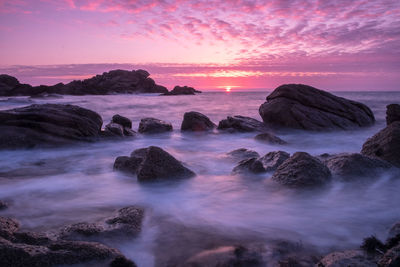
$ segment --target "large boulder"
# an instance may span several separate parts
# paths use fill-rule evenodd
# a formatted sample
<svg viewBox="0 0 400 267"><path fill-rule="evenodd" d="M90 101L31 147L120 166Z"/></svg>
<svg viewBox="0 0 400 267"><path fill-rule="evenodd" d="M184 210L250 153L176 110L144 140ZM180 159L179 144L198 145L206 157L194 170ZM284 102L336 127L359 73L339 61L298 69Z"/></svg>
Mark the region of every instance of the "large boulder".
<svg viewBox="0 0 400 267"><path fill-rule="evenodd" d="M101 130L102 122L102 118L96 112L73 105L53 104L47 104L39 105L35 104L30 106L8 110L0 111L0 149L29 148L39 146L56 145L70 143L74 141L92 141L98 138Z"/></svg>
<svg viewBox="0 0 400 267"><path fill-rule="evenodd" d="M281 164L274 173L272 177L272 180L289 187L309 187L313 186L322 185L330 181L331 173L329 169L318 159L312 156L305 152L296 152L288 159Z"/></svg>
<svg viewBox="0 0 400 267"><path fill-rule="evenodd" d="M168 153L160 148L155 146L152 146L136 150L132 152L131 157L117 158L114 164L114 169L123 171L132 174L136 174L139 181L146 181L161 180L179 178L188 178L194 176L194 172L185 167L181 163Z"/></svg>
<svg viewBox="0 0 400 267"><path fill-rule="evenodd" d="M233 117L229 116L227 118L220 121L218 127L219 130L224 130L230 132L252 132L257 131L261 132L266 131L266 129L265 124L253 118L238 115Z"/></svg>
<svg viewBox="0 0 400 267"><path fill-rule="evenodd" d="M286 84L278 87L266 98L268 101L261 105L259 109L260 115L265 123L270 126L308 130L314 131L337 130L343 130L374 125L375 119L372 111L364 104L337 96L310 86L301 84Z"/></svg>
<svg viewBox="0 0 400 267"><path fill-rule="evenodd" d="M184 86L183 87L179 86L175 86L170 92L166 92L161 95L195 95L197 93L202 93L202 92L197 90L192 87Z"/></svg>
<svg viewBox="0 0 400 267"><path fill-rule="evenodd" d="M168 132L173 130L172 124L158 119L152 118L144 118L140 120L138 131L139 133L150 134Z"/></svg>
<svg viewBox="0 0 400 267"><path fill-rule="evenodd" d="M0 74L0 96L8 96L25 95L29 95L36 92L33 87L27 84L21 84L15 77L8 75L4 74Z"/></svg>
<svg viewBox="0 0 400 267"><path fill-rule="evenodd" d="M345 153L341 154L335 155L329 158L324 162L333 174L340 176L344 178L367 177L374 177L384 170L388 169L392 166L389 163L379 159L366 156L362 155L358 153Z"/></svg>
<svg viewBox="0 0 400 267"><path fill-rule="evenodd" d="M386 121L387 125L388 125L395 121L400 121L400 105L398 104L389 104L391 105L387 105L386 116Z"/></svg>
<svg viewBox="0 0 400 267"><path fill-rule="evenodd" d="M189 112L185 112L183 120L181 126L181 130L184 131L196 131L194 132L202 131L206 131L213 130L216 126L208 117L201 113L193 111Z"/></svg>
<svg viewBox="0 0 400 267"><path fill-rule="evenodd" d="M264 168L266 172L274 171L284 162L288 159L289 159L290 155L289 153L282 151L273 151L264 155L263 157L259 158L259 160L263 165Z"/></svg>
<svg viewBox="0 0 400 267"><path fill-rule="evenodd" d="M367 140L363 145L361 153L364 155L372 157L377 157L386 161L400 168L400 121L395 121L389 125Z"/></svg>

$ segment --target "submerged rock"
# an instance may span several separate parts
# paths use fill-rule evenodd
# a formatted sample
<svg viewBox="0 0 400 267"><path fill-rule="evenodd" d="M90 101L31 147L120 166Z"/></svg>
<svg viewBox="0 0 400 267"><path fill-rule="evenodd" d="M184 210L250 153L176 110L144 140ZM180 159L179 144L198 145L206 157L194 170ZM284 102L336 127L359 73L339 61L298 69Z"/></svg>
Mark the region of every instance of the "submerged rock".
<svg viewBox="0 0 400 267"><path fill-rule="evenodd" d="M373 257L368 256L366 253L360 250L349 250L345 251L339 252L334 252L329 254L322 258L320 262L315 266L334 267L345 267L349 266L356 267L367 267L379 266L375 262Z"/></svg>
<svg viewBox="0 0 400 267"><path fill-rule="evenodd" d="M361 103L336 96L327 92L302 84L286 84L278 87L266 98L268 101L260 106L259 111L260 115L265 123L269 126L316 131L337 130L343 130L374 125L375 119L373 113L367 106Z"/></svg>
<svg viewBox="0 0 400 267"><path fill-rule="evenodd" d="M390 163L400 168L400 121L395 121L367 140L363 145L362 149L361 154L372 157L377 157Z"/></svg>
<svg viewBox="0 0 400 267"><path fill-rule="evenodd" d="M259 160L263 165L264 168L266 172L274 171L284 162L290 157L290 154L286 152L282 151L274 151L268 153L259 159Z"/></svg>
<svg viewBox="0 0 400 267"><path fill-rule="evenodd" d="M185 112L183 120L181 126L181 130L184 131L206 131L213 130L216 126L208 117L201 113L193 111L189 112Z"/></svg>
<svg viewBox="0 0 400 267"><path fill-rule="evenodd" d="M221 120L217 128L220 130L225 130L229 132L247 132L262 131L266 131L265 124L253 118L242 116L237 115L232 117L228 115L227 119Z"/></svg>
<svg viewBox="0 0 400 267"><path fill-rule="evenodd" d="M202 93L202 92L197 90L192 87L184 86L183 87L179 86L175 86L170 92L166 92L161 95L195 95L197 93Z"/></svg>
<svg viewBox="0 0 400 267"><path fill-rule="evenodd" d="M345 153L341 154L335 155L326 160L325 163L332 173L333 174L340 176L344 178L369 177L373 177L378 175L382 171L390 168L391 164L382 160L362 155L358 153L354 153L350 154Z"/></svg>
<svg viewBox="0 0 400 267"><path fill-rule="evenodd" d="M8 208L8 203L4 201L1 201L0 199L0 211L5 209Z"/></svg>
<svg viewBox="0 0 400 267"><path fill-rule="evenodd" d="M330 181L331 176L331 172L329 170L321 161L305 152L296 152L288 159L281 164L274 173L272 177L272 180L277 182L282 185L290 187L308 187L313 186L322 185Z"/></svg>
<svg viewBox="0 0 400 267"><path fill-rule="evenodd" d="M241 161L247 159L260 157L259 153L255 151L244 148L241 148L234 150L227 153L228 157L229 157L236 161Z"/></svg>
<svg viewBox="0 0 400 267"><path fill-rule="evenodd" d="M96 112L73 105L53 104L47 104L39 105L35 104L30 106L8 110L0 111L0 148L4 149L27 148L31 148L36 146L55 145L59 145L79 141L91 141L96 140L99 136L102 124L102 118Z"/></svg>
<svg viewBox="0 0 400 267"><path fill-rule="evenodd" d="M282 145L287 144L287 142L276 136L270 133L262 133L255 136L255 140L265 143L271 144L275 144Z"/></svg>
<svg viewBox="0 0 400 267"><path fill-rule="evenodd" d="M135 136L136 132L132 130L132 124L131 120L118 114L117 114L112 117L112 121L108 124L105 126L105 130L102 134L106 137L128 137Z"/></svg>
<svg viewBox="0 0 400 267"><path fill-rule="evenodd" d="M386 116L386 121L387 125L391 124L391 123L396 121L400 121L400 105L398 104L389 104L391 105L387 105Z"/></svg>
<svg viewBox="0 0 400 267"><path fill-rule="evenodd" d="M262 162L259 159L255 158L251 158L249 159L245 159L239 162L239 164L235 167L234 168L232 172L233 174L244 173L242 172L260 173L265 172L265 169Z"/></svg>
<svg viewBox="0 0 400 267"><path fill-rule="evenodd" d="M172 131L173 129L172 124L158 119L152 118L142 118L140 122L138 130L138 132L148 134L160 133Z"/></svg>
<svg viewBox="0 0 400 267"><path fill-rule="evenodd" d="M132 127L132 122L129 118L122 116L118 114L117 114L112 117L112 123L115 123L121 125L123 127L131 129Z"/></svg>
<svg viewBox="0 0 400 267"><path fill-rule="evenodd" d="M182 165L182 163L177 160L167 152L158 147L151 146L149 147L136 150L132 152L131 157L118 157L114 164L114 169L124 171L132 174L136 173L137 177L139 181L146 181L161 180L179 178L188 178L194 176L195 173Z"/></svg>

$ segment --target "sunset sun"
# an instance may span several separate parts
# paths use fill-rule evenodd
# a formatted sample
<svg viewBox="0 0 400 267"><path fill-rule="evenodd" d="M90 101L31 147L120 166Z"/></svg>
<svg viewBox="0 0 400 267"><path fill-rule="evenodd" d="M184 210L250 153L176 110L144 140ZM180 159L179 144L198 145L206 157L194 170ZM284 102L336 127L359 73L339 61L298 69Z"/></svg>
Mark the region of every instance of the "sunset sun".
<svg viewBox="0 0 400 267"><path fill-rule="evenodd" d="M230 92L231 91L231 87L230 86L226 86L225 89L226 92Z"/></svg>

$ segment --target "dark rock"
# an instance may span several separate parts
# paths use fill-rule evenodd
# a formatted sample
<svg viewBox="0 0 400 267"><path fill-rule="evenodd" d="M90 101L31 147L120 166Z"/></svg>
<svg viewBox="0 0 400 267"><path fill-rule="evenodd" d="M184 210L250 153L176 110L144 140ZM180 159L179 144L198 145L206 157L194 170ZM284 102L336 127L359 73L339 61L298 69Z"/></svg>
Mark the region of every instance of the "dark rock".
<svg viewBox="0 0 400 267"><path fill-rule="evenodd" d="M379 267L396 267L400 266L400 245L398 245L388 250L379 261L378 264Z"/></svg>
<svg viewBox="0 0 400 267"><path fill-rule="evenodd" d="M239 164L233 169L232 173L236 174L246 172L256 173L260 173L265 172L264 166L263 165L261 161L256 158L251 158L249 159L245 159L239 162Z"/></svg>
<svg viewBox="0 0 400 267"><path fill-rule="evenodd" d="M117 114L112 117L112 122L120 125L125 128L131 129L132 128L132 124L131 120L118 114Z"/></svg>
<svg viewBox="0 0 400 267"><path fill-rule="evenodd" d="M8 110L0 111L0 148L12 149L17 148L29 148L37 146L56 145L64 144L79 141L91 141L96 140L99 136L102 124L102 118L95 112L73 105L51 104L44 104L42 105L33 105L25 107Z"/></svg>
<svg viewBox="0 0 400 267"><path fill-rule="evenodd" d="M302 84L286 84L278 87L267 97L267 101L259 107L259 112L264 122L269 126L317 131L334 130L343 130L374 125L375 119L372 111L364 104L336 96L324 91Z"/></svg>
<svg viewBox="0 0 400 267"><path fill-rule="evenodd" d="M1 201L0 199L0 211L5 209L8 208L8 204L4 201Z"/></svg>
<svg viewBox="0 0 400 267"><path fill-rule="evenodd" d="M20 83L16 78L9 75L4 74L0 74L0 96L8 96L25 95L29 95L29 94L34 92L35 91L33 87L27 84L20 84Z"/></svg>
<svg viewBox="0 0 400 267"><path fill-rule="evenodd" d="M198 112L192 111L190 112L185 112L183 120L181 126L181 130L184 131L208 131L214 129L216 126L208 117Z"/></svg>
<svg viewBox="0 0 400 267"><path fill-rule="evenodd" d="M397 223L393 225L389 231L388 238L388 239L396 237L398 235L400 235L400 222L397 222Z"/></svg>
<svg viewBox="0 0 400 267"><path fill-rule="evenodd" d="M389 104L391 105L387 105L386 116L386 121L387 125L388 125L395 121L400 121L400 105L398 104Z"/></svg>
<svg viewBox="0 0 400 267"><path fill-rule="evenodd" d="M144 211L142 208L135 206L129 206L119 210L117 216L114 217L107 220L106 222L108 225L109 229L114 235L118 233L125 235L127 234L132 235L136 235L141 232L141 227L144 216Z"/></svg>
<svg viewBox="0 0 400 267"><path fill-rule="evenodd" d="M196 93L200 93L202 92L194 89L194 88L186 86L180 87L182 86L175 86L170 92L166 92L161 95L195 95Z"/></svg>
<svg viewBox="0 0 400 267"><path fill-rule="evenodd" d="M21 243L31 245L38 245L40 245L38 246L50 244L51 240L47 235L41 233L29 232L15 232L12 241L15 243Z"/></svg>
<svg viewBox="0 0 400 267"><path fill-rule="evenodd" d="M363 145L362 149L361 154L372 157L377 157L390 163L400 168L400 121L395 121L366 141Z"/></svg>
<svg viewBox="0 0 400 267"><path fill-rule="evenodd" d="M273 175L271 179L281 184L290 187L304 187L321 185L326 183L330 180L331 176L331 172L329 170L321 161L305 152L296 152L288 159L281 164L277 169Z"/></svg>
<svg viewBox="0 0 400 267"><path fill-rule="evenodd" d="M259 159L260 162L262 163L265 170L265 171L269 172L270 171L275 171L283 162L287 160L290 156L291 155L286 152L282 151L274 151L268 153Z"/></svg>
<svg viewBox="0 0 400 267"><path fill-rule="evenodd" d="M282 145L287 144L287 142L276 136L270 133L262 133L255 136L255 140L266 143L271 144L275 144Z"/></svg>
<svg viewBox="0 0 400 267"><path fill-rule="evenodd" d="M11 239L13 235L19 228L19 223L15 220L11 218L4 217L0 217L0 237L2 237L6 239Z"/></svg>
<svg viewBox="0 0 400 267"><path fill-rule="evenodd" d="M192 171L185 167L177 160L167 152L158 147L151 146L149 147L136 150L132 152L131 157L118 157L113 165L115 169L124 171L132 174L136 173L139 181L144 181L161 180L173 178L186 178L196 175Z"/></svg>
<svg viewBox="0 0 400 267"><path fill-rule="evenodd" d="M229 157L236 161L241 161L247 159L260 157L259 153L258 153L255 151L244 148L240 148L229 152L227 154Z"/></svg>
<svg viewBox="0 0 400 267"><path fill-rule="evenodd" d="M375 263L374 258L372 258L361 250L348 250L346 251L338 252L334 252L329 254L322 258L320 262L315 266L322 267L345 267L349 266L354 267L366 267L379 266Z"/></svg>
<svg viewBox="0 0 400 267"><path fill-rule="evenodd" d="M63 228L59 236L63 239L70 240L81 240L85 238L98 236L100 234L105 232L105 229L99 224L95 223L91 223L81 222L83 223L78 223L70 225L67 226Z"/></svg>
<svg viewBox="0 0 400 267"><path fill-rule="evenodd" d="M110 267L135 267L137 266L133 261L129 260L124 257L119 257L121 256L117 257L110 263Z"/></svg>
<svg viewBox="0 0 400 267"><path fill-rule="evenodd" d="M228 116L227 119L221 120L217 128L220 130L225 130L229 132L248 132L261 131L261 132L266 130L265 125L265 124L255 119L248 117L241 116L237 115L239 116Z"/></svg>
<svg viewBox="0 0 400 267"><path fill-rule="evenodd" d="M136 134L137 133L133 130L129 128L125 127L124 126L123 131L124 136L129 136L127 137L131 136L135 136Z"/></svg>
<svg viewBox="0 0 400 267"><path fill-rule="evenodd" d="M123 137L124 135L124 127L119 124L111 122L105 126L105 132L110 136L114 136Z"/></svg>
<svg viewBox="0 0 400 267"><path fill-rule="evenodd" d="M142 118L140 122L138 130L138 132L143 133L149 134L158 133L168 132L173 130L171 123L170 123L160 120L153 118Z"/></svg>
<svg viewBox="0 0 400 267"><path fill-rule="evenodd" d="M332 156L324 162L333 174L340 176L344 178L365 177L374 177L384 170L389 169L392 165L380 159L365 156L358 153L354 153L350 154L345 153Z"/></svg>

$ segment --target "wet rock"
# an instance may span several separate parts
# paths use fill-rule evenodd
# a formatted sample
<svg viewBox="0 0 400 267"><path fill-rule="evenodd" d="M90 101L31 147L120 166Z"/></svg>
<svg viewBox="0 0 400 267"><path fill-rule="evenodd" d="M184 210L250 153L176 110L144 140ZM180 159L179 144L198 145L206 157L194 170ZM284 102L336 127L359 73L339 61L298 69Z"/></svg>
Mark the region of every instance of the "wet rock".
<svg viewBox="0 0 400 267"><path fill-rule="evenodd" d="M110 267L135 267L137 266L133 261L129 260L124 257L119 257L121 256L117 257L110 263Z"/></svg>
<svg viewBox="0 0 400 267"><path fill-rule="evenodd" d="M322 267L345 267L349 266L356 267L364 267L369 266L367 267L379 266L374 262L374 258L369 256L361 250L348 250L346 251L338 252L334 252L329 254L322 258L322 260L315 266Z"/></svg>
<svg viewBox="0 0 400 267"><path fill-rule="evenodd" d="M115 115L114 115L111 122L105 126L105 129L103 133L102 131L102 135L105 137L128 137L135 136L136 132L131 129L132 127L132 123L129 119L118 114L117 114Z"/></svg>
<svg viewBox="0 0 400 267"><path fill-rule="evenodd" d="M0 111L0 149L30 148L40 146L60 145L78 141L90 141L97 140L102 126L102 118L96 112L73 105L51 104L35 105L8 110Z"/></svg>
<svg viewBox="0 0 400 267"><path fill-rule="evenodd" d="M256 158L260 157L259 153L258 153L255 151L244 148L240 148L235 150L234 150L227 153L227 156L236 161L240 161L252 158Z"/></svg>
<svg viewBox="0 0 400 267"><path fill-rule="evenodd" d="M233 169L232 173L235 174L247 172L256 173L254 174L265 172L265 169L262 162L256 158L252 158L248 159L245 159L239 162L239 164Z"/></svg>
<svg viewBox="0 0 400 267"><path fill-rule="evenodd" d="M63 239L70 240L81 240L88 237L93 237L97 236L101 233L104 233L105 231L104 227L101 226L101 224L95 223L91 223L81 222L83 223L78 223L67 226L63 229L62 230L59 236Z"/></svg>
<svg viewBox="0 0 400 267"><path fill-rule="evenodd" d="M386 116L386 121L387 125L388 125L395 121L400 121L400 105L398 104L389 104L391 105L387 105Z"/></svg>
<svg viewBox="0 0 400 267"><path fill-rule="evenodd" d="M138 130L138 132L148 134L159 133L168 132L173 130L172 124L161 120L160 120L153 118L142 118L140 122Z"/></svg>
<svg viewBox="0 0 400 267"><path fill-rule="evenodd" d="M11 218L4 217L0 217L0 237L2 237L6 239L10 239L12 238L14 233L19 229L19 222Z"/></svg>
<svg viewBox="0 0 400 267"><path fill-rule="evenodd" d="M184 87L179 86L175 86L170 92L166 92L161 95L195 95L197 93L201 93L201 91L199 91L193 88L194 87L182 86Z"/></svg>
<svg viewBox="0 0 400 267"><path fill-rule="evenodd" d="M265 123L269 126L308 130L315 131L338 130L343 130L374 125L375 119L372 111L364 104L343 98L315 88L307 85L299 84L287 84L277 87L266 99L268 101L261 105L259 109L260 115Z"/></svg>
<svg viewBox="0 0 400 267"><path fill-rule="evenodd" d="M105 130L106 134L110 136L114 136L123 137L124 135L124 130L122 126L120 124L114 123L111 122L105 126Z"/></svg>
<svg viewBox="0 0 400 267"><path fill-rule="evenodd" d="M118 114L117 114L112 117L112 123L115 123L120 125L125 128L131 129L132 128L132 124L131 120Z"/></svg>
<svg viewBox="0 0 400 267"><path fill-rule="evenodd" d="M379 267L396 267L400 266L400 245L398 245L388 250L379 261L378 264Z"/></svg>
<svg viewBox="0 0 400 267"><path fill-rule="evenodd" d="M46 235L41 233L29 232L15 232L12 241L15 243L21 243L31 245L38 245L40 246L49 244L52 240Z"/></svg>
<svg viewBox="0 0 400 267"><path fill-rule="evenodd" d="M260 162L262 163L264 168L266 172L274 171L285 161L290 157L290 154L286 152L282 151L274 151L268 153L259 159Z"/></svg>
<svg viewBox="0 0 400 267"><path fill-rule="evenodd" d="M331 172L329 170L321 161L305 152L296 152L288 159L281 164L274 173L272 177L272 180L286 186L291 187L308 187L313 186L322 185L330 181L331 176Z"/></svg>
<svg viewBox="0 0 400 267"><path fill-rule="evenodd" d="M201 113L193 111L189 112L185 112L183 120L181 126L181 130L184 131L206 131L213 130L216 126L208 117Z"/></svg>
<svg viewBox="0 0 400 267"><path fill-rule="evenodd" d="M3 201L0 200L0 211L8 208L8 206L7 202Z"/></svg>
<svg viewBox="0 0 400 267"><path fill-rule="evenodd" d="M186 178L194 176L195 173L182 165L182 163L177 160L167 152L158 147L152 146L149 147L133 151L130 157L118 157L113 165L115 169L124 171L132 174L136 173L139 181L148 181L169 179L178 178Z"/></svg>
<svg viewBox="0 0 400 267"><path fill-rule="evenodd" d="M255 140L265 143L271 144L275 144L282 145L287 144L287 142L276 136L270 133L262 133L255 136Z"/></svg>
<svg viewBox="0 0 400 267"><path fill-rule="evenodd" d="M391 164L382 160L362 155L358 153L353 153L351 154L345 153L332 156L324 162L330 170L332 174L340 176L344 178L369 177L375 177L381 172L390 168Z"/></svg>
<svg viewBox="0 0 400 267"><path fill-rule="evenodd" d="M255 119L248 117L238 115L233 117L229 116L228 115L227 119L221 120L217 128L219 130L224 130L228 132L247 132L262 131L266 131L265 124Z"/></svg>
<svg viewBox="0 0 400 267"><path fill-rule="evenodd" d="M372 157L377 157L390 163L400 168L400 121L395 121L367 140L363 145L362 149L361 154Z"/></svg>
<svg viewBox="0 0 400 267"><path fill-rule="evenodd" d="M399 235L400 235L400 222L398 222L392 226L390 230L389 229L388 239L393 238Z"/></svg>

